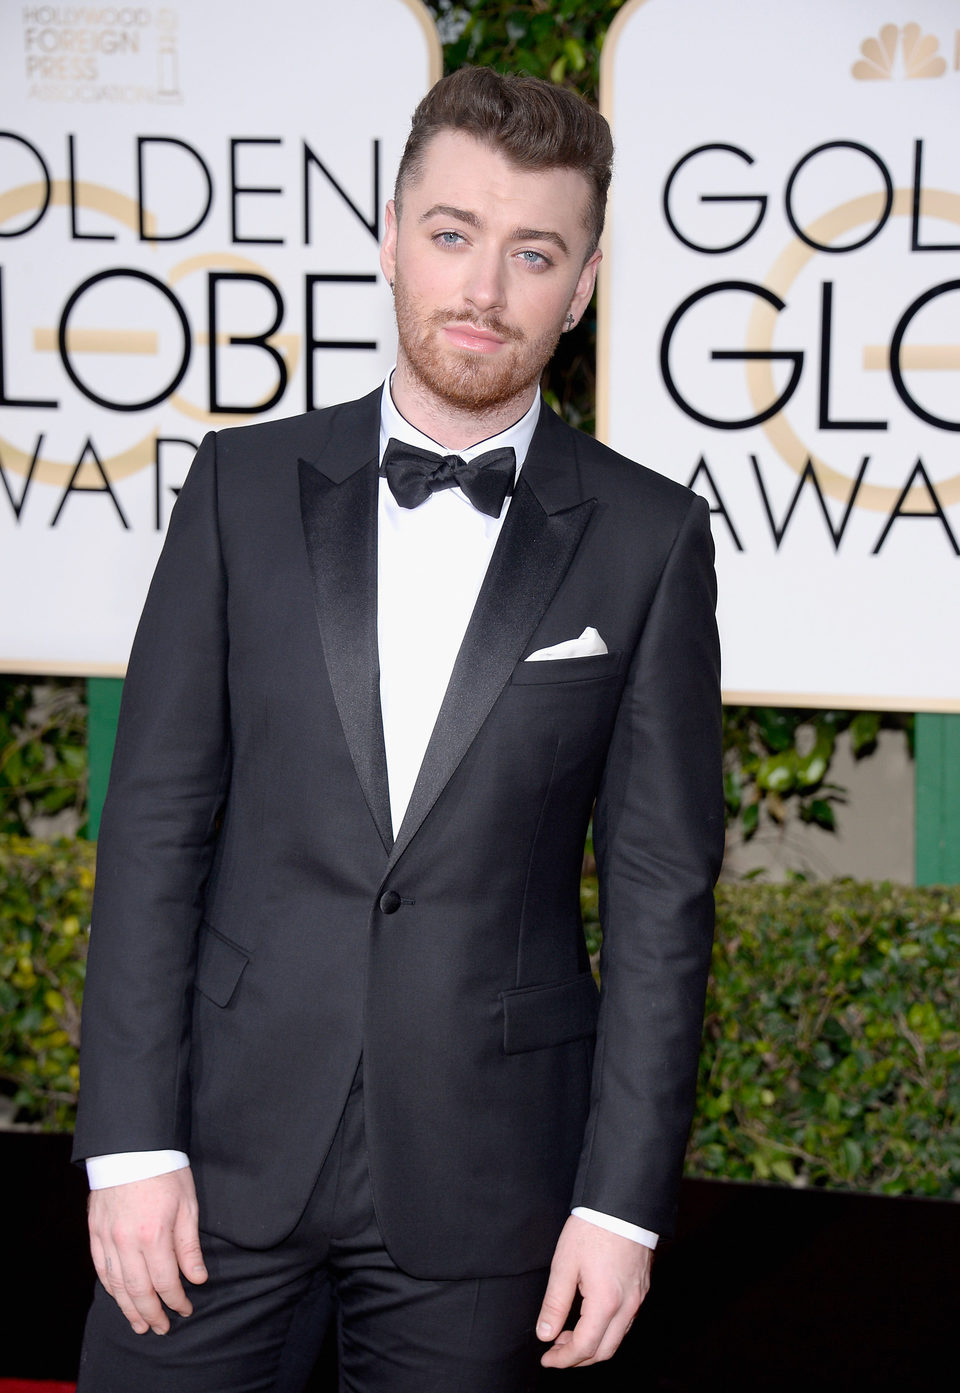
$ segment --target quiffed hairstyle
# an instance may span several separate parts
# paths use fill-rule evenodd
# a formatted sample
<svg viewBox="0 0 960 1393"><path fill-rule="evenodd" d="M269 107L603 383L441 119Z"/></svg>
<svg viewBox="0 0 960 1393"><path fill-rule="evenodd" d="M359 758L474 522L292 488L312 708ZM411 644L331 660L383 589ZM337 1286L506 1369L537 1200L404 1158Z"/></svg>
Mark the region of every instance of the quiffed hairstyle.
<svg viewBox="0 0 960 1393"><path fill-rule="evenodd" d="M604 223L606 199L612 172L613 144L608 123L593 106L573 91L527 75L504 75L488 68L466 66L439 80L417 106L397 175L395 199L399 210L406 185L420 176L426 147L434 135L445 129L462 131L494 147L517 167L530 170L573 169L584 175L591 189L587 225L591 233L591 253L599 242Z"/></svg>

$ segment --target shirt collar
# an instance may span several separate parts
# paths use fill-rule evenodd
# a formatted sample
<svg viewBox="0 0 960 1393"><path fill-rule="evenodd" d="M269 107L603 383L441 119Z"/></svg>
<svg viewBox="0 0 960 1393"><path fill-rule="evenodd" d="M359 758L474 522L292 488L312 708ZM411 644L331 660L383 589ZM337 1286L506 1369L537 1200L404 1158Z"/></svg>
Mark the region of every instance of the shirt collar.
<svg viewBox="0 0 960 1393"><path fill-rule="evenodd" d="M497 448L512 447L516 455L518 473L524 462L539 418L541 399L539 392L528 410L521 418L503 431L469 447L453 450L421 432L403 417L393 401L390 385L393 368L384 383L381 399L380 426L380 457L382 458L388 440L393 437L405 444L442 454L456 454L466 461L481 453Z"/></svg>

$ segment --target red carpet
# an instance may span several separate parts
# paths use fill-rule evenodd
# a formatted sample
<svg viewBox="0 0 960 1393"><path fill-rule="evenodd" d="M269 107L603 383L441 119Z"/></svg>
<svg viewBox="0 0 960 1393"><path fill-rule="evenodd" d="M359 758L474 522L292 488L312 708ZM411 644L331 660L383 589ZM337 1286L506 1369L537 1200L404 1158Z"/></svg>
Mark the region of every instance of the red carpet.
<svg viewBox="0 0 960 1393"><path fill-rule="evenodd" d="M74 1393L75 1383L18 1379L0 1379L0 1393Z"/></svg>

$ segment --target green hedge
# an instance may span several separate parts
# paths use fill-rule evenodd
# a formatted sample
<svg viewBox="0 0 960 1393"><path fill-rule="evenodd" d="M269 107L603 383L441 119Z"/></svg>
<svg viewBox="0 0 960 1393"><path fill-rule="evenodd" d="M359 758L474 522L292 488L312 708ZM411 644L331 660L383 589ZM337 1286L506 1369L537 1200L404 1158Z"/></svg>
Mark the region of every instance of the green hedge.
<svg viewBox="0 0 960 1393"><path fill-rule="evenodd" d="M920 889L843 881L825 884L723 885L717 891L718 929L708 1001L697 1114L687 1159L687 1174L960 1198L960 888ZM52 1128L70 1128L75 1100L77 1026L93 871L93 847L83 841L49 846L16 837L0 839L0 1073L14 1089L22 1114ZM581 890L588 942L593 954L600 948L596 879L587 876Z"/></svg>
<svg viewBox="0 0 960 1393"><path fill-rule="evenodd" d="M13 1088L15 1102L23 1119L38 1122L53 1130L69 1130L73 1124L78 1076L79 1017L94 874L95 846L85 841L63 841L53 846L20 836L0 837L0 1078Z"/></svg>
<svg viewBox="0 0 960 1393"><path fill-rule="evenodd" d="M857 1188L889 1194L907 1193L960 1198L960 887L921 889L842 882L723 886L718 895L718 929L706 1023L697 1121L688 1154L688 1168L695 1174Z"/></svg>
<svg viewBox="0 0 960 1393"><path fill-rule="evenodd" d="M689 1175L960 1198L960 887L919 889L844 881L820 884L795 881L785 885L723 884L717 890L717 934L707 1005L697 1109L685 1166ZM582 897L589 946L594 953L600 948L596 881L584 880Z"/></svg>

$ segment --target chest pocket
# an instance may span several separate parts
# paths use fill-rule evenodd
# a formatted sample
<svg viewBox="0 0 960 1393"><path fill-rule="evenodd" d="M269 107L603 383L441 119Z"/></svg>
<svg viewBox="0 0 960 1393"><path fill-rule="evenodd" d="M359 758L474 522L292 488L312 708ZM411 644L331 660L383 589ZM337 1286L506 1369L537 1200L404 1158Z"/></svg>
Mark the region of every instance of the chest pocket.
<svg viewBox="0 0 960 1393"><path fill-rule="evenodd" d="M608 653L573 658L524 661L516 665L510 682L515 685L535 685L600 681L616 677L620 671L621 653Z"/></svg>

